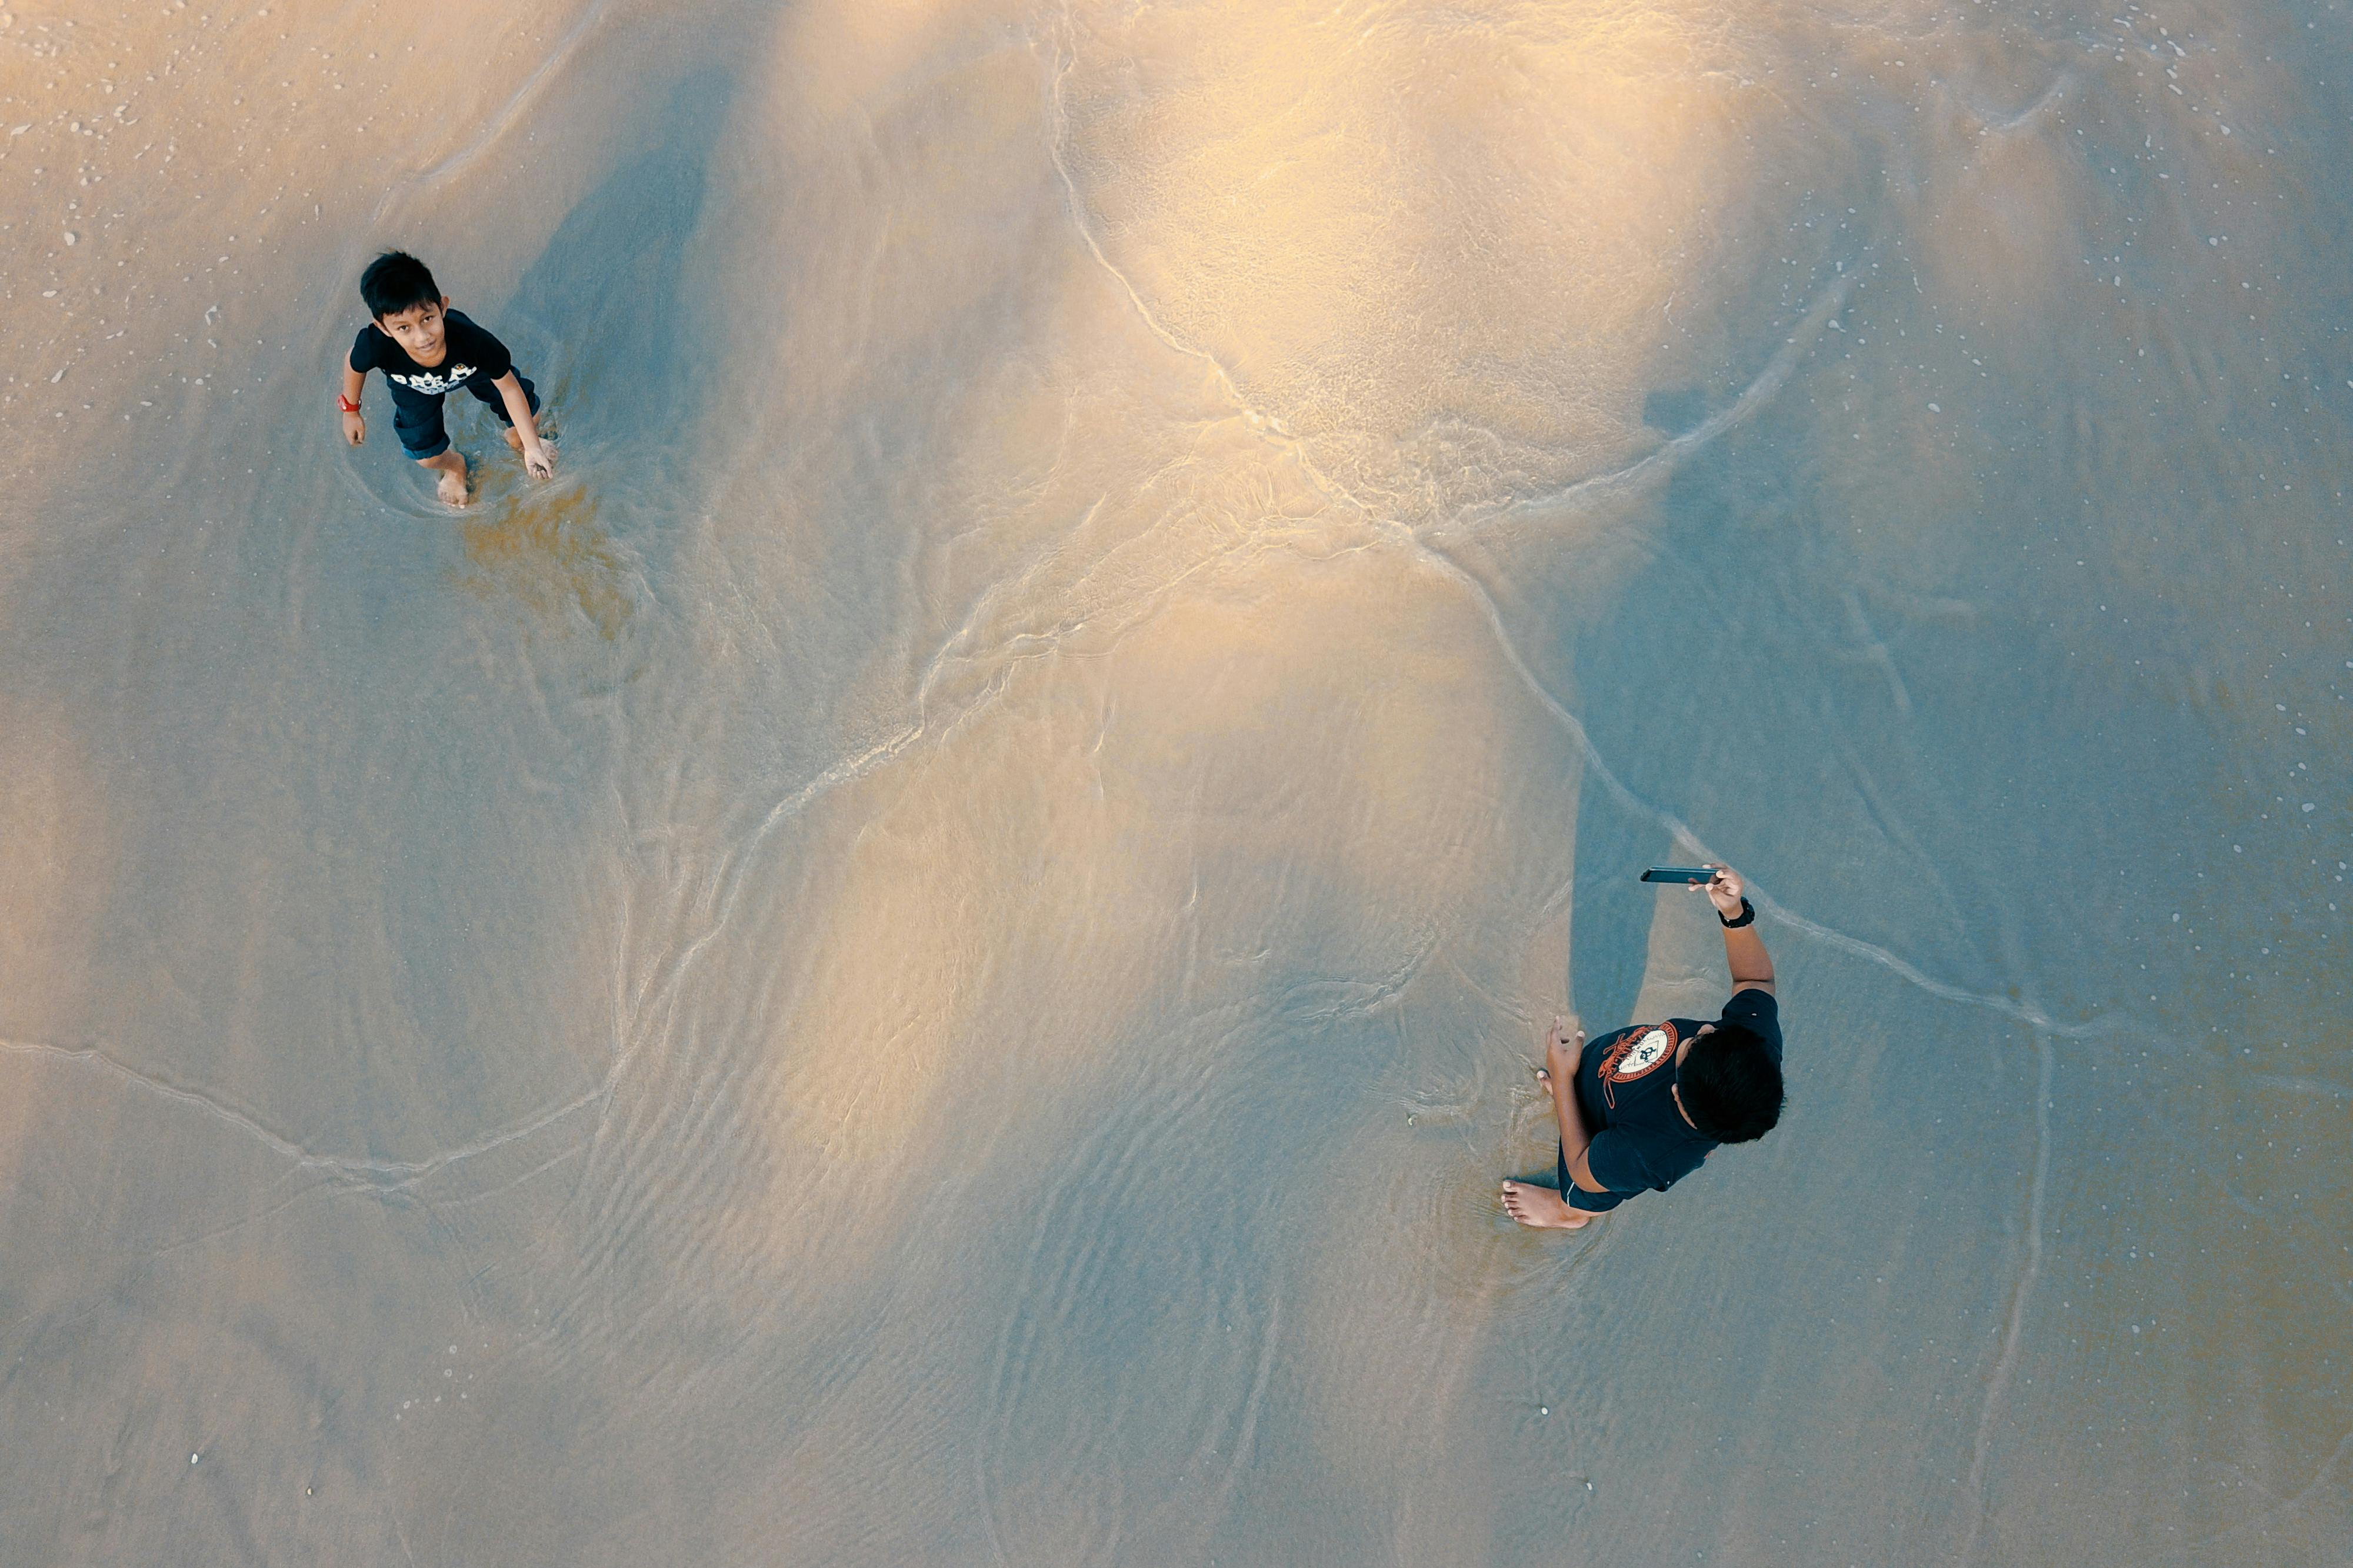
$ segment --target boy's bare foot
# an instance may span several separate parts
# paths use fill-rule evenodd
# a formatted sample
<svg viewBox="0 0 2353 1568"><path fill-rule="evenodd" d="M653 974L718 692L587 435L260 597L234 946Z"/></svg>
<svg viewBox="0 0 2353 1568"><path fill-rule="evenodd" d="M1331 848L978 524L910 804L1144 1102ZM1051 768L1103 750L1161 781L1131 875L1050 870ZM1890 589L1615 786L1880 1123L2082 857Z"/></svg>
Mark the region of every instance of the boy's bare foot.
<svg viewBox="0 0 2353 1568"><path fill-rule="evenodd" d="M464 457L453 447L448 447L435 456L418 459L421 466L438 474L437 498L445 504L453 507L463 507L469 503L468 465Z"/></svg>
<svg viewBox="0 0 2353 1568"><path fill-rule="evenodd" d="M503 429L504 438L511 448L520 455L522 450L522 444L520 431L510 425Z"/></svg>
<svg viewBox="0 0 2353 1568"><path fill-rule="evenodd" d="M1577 1229L1590 1223L1592 1216L1573 1211L1560 1194L1550 1188L1506 1179L1502 1184L1502 1202L1506 1210L1518 1224L1534 1228Z"/></svg>

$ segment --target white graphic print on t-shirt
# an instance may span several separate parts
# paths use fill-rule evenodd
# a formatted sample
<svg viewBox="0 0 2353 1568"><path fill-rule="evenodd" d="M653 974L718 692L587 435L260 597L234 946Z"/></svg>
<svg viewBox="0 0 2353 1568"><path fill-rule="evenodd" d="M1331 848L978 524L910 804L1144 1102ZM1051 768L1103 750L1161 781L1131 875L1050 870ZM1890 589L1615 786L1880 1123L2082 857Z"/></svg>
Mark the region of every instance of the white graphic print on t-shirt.
<svg viewBox="0 0 2353 1568"><path fill-rule="evenodd" d="M1630 1082L1643 1077L1671 1058L1678 1042L1678 1033L1671 1022L1654 1026L1639 1026L1630 1031L1606 1053L1600 1076L1620 1082Z"/></svg>
<svg viewBox="0 0 2353 1568"><path fill-rule="evenodd" d="M402 374L387 372L387 378L422 394L441 395L457 388L476 373L476 367L465 363L448 367L446 375L430 370L413 374Z"/></svg>

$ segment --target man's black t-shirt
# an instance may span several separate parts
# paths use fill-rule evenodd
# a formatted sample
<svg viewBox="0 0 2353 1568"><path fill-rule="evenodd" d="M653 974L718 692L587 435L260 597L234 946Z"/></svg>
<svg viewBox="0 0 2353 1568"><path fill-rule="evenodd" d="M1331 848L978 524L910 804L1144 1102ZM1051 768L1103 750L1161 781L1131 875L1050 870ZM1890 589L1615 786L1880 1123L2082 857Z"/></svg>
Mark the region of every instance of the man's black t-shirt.
<svg viewBox="0 0 2353 1568"><path fill-rule="evenodd" d="M432 408L445 394L463 386L487 401L496 396L491 384L512 370L512 357L504 344L461 312L452 310L445 313L445 354L439 365L427 367L417 364L399 343L372 321L355 338L348 363L362 374L374 368L385 372L396 405Z"/></svg>
<svg viewBox="0 0 2353 1568"><path fill-rule="evenodd" d="M1663 1190L1700 1165L1715 1143L1684 1121L1670 1091L1676 1079L1676 1049L1697 1034L1703 1021L1672 1017L1662 1023L1634 1026L1588 1042L1581 1056L1574 1084L1579 1106L1595 1134L1587 1152L1588 1172L1609 1193L1600 1195L1565 1187L1573 1205L1602 1210L1643 1189ZM1777 1065L1783 1051L1776 1000L1770 993L1752 988L1736 992L1723 1010L1717 1026L1740 1025L1761 1036Z"/></svg>

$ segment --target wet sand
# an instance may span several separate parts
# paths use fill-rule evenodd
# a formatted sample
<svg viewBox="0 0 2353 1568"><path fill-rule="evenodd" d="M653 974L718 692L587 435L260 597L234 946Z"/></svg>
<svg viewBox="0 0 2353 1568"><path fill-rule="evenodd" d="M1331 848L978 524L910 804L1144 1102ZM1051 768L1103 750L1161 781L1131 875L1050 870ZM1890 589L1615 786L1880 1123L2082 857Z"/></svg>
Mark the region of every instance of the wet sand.
<svg viewBox="0 0 2353 1568"><path fill-rule="evenodd" d="M0 1560L47 1563L2324 1563L2353 1531L2347 1102L2348 282L2353 37L2340 7L762 5L526 2L310 11L7 5L0 42ZM1781 977L1792 1098L1781 1129L1571 1238L1514 1228L1495 1183L1552 1167L1536 1031L1564 1008L1593 1030L1721 1002L1722 948L1699 899L1636 883L1641 865L1711 856L1745 868ZM469 399L451 419L482 494L457 516L399 454L380 381L362 449L340 444L331 398L367 258L415 248L547 397L562 468L534 484Z"/></svg>

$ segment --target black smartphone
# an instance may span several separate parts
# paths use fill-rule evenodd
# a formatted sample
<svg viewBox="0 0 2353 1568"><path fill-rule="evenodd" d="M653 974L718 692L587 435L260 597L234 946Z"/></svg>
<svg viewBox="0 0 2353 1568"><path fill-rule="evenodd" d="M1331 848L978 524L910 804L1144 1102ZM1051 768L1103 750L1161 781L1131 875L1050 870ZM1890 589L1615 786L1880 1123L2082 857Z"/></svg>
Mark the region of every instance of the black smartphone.
<svg viewBox="0 0 2353 1568"><path fill-rule="evenodd" d="M1713 868L1653 867L1641 873L1640 880L1646 882L1693 884L1706 884L1712 882L1719 872Z"/></svg>

